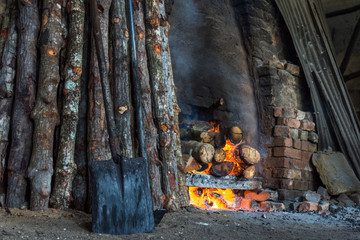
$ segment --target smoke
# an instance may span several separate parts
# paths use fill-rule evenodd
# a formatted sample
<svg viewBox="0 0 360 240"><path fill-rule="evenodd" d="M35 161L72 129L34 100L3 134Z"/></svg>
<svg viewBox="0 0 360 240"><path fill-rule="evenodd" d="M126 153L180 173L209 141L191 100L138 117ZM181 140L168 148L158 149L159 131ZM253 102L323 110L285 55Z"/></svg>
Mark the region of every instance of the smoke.
<svg viewBox="0 0 360 240"><path fill-rule="evenodd" d="M226 128L236 124L244 131L246 142L258 148L258 120L253 85L249 71L248 60L241 35L230 0L220 1L197 0L199 1L188 0L184 1L178 0L174 5L169 19L171 27L169 35L175 82L178 88L178 98L183 113L189 115L196 120L198 112L193 112L194 106L205 108L223 97L226 105L214 112L215 119L220 120Z"/></svg>

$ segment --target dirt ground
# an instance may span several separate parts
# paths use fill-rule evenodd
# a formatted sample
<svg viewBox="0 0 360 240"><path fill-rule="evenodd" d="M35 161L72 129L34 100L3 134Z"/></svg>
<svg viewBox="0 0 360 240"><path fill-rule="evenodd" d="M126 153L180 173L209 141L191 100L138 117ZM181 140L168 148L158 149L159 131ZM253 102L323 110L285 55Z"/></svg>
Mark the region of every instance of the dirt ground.
<svg viewBox="0 0 360 240"><path fill-rule="evenodd" d="M253 239L356 239L360 239L360 209L352 208L342 208L337 213L327 216L314 213L304 213L274 212L270 213L258 212L249 213L241 212L210 212L189 207L173 213L167 213L152 233L117 236L102 234L95 234L91 232L91 215L83 212L75 211L61 211L53 209L39 212L32 212L28 210L10 209L10 213L6 212L4 208L0 208L0 239L154 239L158 240L163 239Z"/></svg>

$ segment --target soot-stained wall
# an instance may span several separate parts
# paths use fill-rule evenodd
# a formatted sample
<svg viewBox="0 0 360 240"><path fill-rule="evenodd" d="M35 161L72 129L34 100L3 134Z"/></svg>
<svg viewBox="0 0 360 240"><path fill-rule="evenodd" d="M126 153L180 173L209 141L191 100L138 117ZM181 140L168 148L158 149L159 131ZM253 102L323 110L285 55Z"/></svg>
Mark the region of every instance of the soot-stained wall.
<svg viewBox="0 0 360 240"><path fill-rule="evenodd" d="M248 57L244 47L242 36L236 18L231 0L210 1L206 0L191 0L181 1L177 0L172 7L172 11L169 17L171 27L169 35L175 83L178 89L177 95L182 112L182 118L209 120L203 118L201 110L207 108L220 98L225 99L225 105L215 110L212 116L215 120L220 120L224 126L238 125L243 129L247 142L257 144L258 134L258 119L252 79L249 72Z"/></svg>

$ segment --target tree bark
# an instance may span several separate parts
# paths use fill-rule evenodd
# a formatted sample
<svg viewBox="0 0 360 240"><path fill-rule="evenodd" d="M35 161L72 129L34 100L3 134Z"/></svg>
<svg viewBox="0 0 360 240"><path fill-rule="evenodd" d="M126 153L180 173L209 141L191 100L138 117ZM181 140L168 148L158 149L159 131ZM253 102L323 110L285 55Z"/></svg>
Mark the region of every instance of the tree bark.
<svg viewBox="0 0 360 240"><path fill-rule="evenodd" d="M80 96L80 79L82 72L82 62L83 58L82 54L84 23L84 5L82 0L70 0L67 5L67 9L69 12L69 31L67 47L67 61L64 69L65 77L62 117L62 122L60 134L60 143L56 165L55 182L52 203L56 208L67 209L69 206L71 199L72 184L76 168L74 157L76 130L77 132L78 111Z"/></svg>
<svg viewBox="0 0 360 240"><path fill-rule="evenodd" d="M14 2L14 0L5 0L6 2L5 7L6 5L5 10L2 15L1 18L0 22L1 26L0 31L0 57L2 57L4 48L5 41L7 40L7 37L9 30L10 19L12 6L11 6Z"/></svg>
<svg viewBox="0 0 360 240"><path fill-rule="evenodd" d="M142 101L144 121L146 150L148 159L149 167L150 184L153 206L154 210L163 208L164 206L163 202L164 196L161 186L161 162L160 162L157 148L159 140L157 130L153 119L152 98L152 94L150 84L150 79L148 65L148 60L146 52L145 32L144 13L144 7L143 0L138 1L132 1L134 13L134 23L138 61L138 69L142 95Z"/></svg>
<svg viewBox="0 0 360 240"><path fill-rule="evenodd" d="M99 68L96 53L94 37L92 36L90 68L89 87L89 92L88 137L88 157L89 161L95 161L108 160L112 158L109 146L109 137L107 129L104 102L102 91ZM109 66L108 57L108 32L109 12L111 0L102 0L98 2L98 7L100 22L100 26L103 31L102 35L104 47L104 51L107 67Z"/></svg>
<svg viewBox="0 0 360 240"><path fill-rule="evenodd" d="M168 78L169 71L168 68L168 52L164 53L164 47L167 43L167 40L163 38L164 34L162 27L166 24L165 14L163 4L155 0L146 0L146 17L147 35L146 33L147 50L149 61L152 94L155 114L155 118L159 134L160 152L162 163L162 188L166 198L165 204L168 209L174 210L178 208L178 202L176 194L178 190L177 173L177 160L173 146L176 142L174 132L174 119L173 104L170 78Z"/></svg>
<svg viewBox="0 0 360 240"><path fill-rule="evenodd" d="M85 211L88 199L88 190L87 159L87 113L88 103L89 67L90 47L91 38L91 34L89 20L89 12L88 3L86 0L85 4L85 15L83 47L83 59L82 74L80 80L80 97L78 118L76 139L75 148L75 162L77 166L77 169L73 183L73 189L72 193L73 199L73 206L75 209Z"/></svg>
<svg viewBox="0 0 360 240"><path fill-rule="evenodd" d="M113 0L111 10L111 38L112 48L113 84L115 117L117 132L119 133L120 149L121 155L128 158L134 157L133 136L134 119L133 118L133 109L131 101L131 90L129 68L130 63L128 42L129 40L129 33L127 27L127 23L125 6L125 2L120 0Z"/></svg>
<svg viewBox="0 0 360 240"><path fill-rule="evenodd" d="M35 85L37 77L37 54L36 43L39 31L40 25L37 0L26 1L18 0L19 15L17 24L19 32L17 56L16 79L12 118L11 125L11 145L8 162L7 207L21 207L25 200L27 184L25 176L27 167L30 159L32 144L33 124L30 119L30 114L34 106L35 94L36 90Z"/></svg>
<svg viewBox="0 0 360 240"><path fill-rule="evenodd" d="M53 154L54 134L55 128L60 122L57 106L57 91L60 80L59 68L60 60L60 53L63 42L62 38L61 11L61 0L43 0L42 23L41 31L39 40L40 56L40 61L38 85L38 94L36 100L35 106L31 114L35 126L33 139L34 143L28 173L31 183L31 189L30 210L42 210L48 208L51 186L51 180L53 173Z"/></svg>
<svg viewBox="0 0 360 240"><path fill-rule="evenodd" d="M9 26L9 30L6 41L4 45L3 55L1 59L0 78L0 196L5 194L4 178L6 163L6 159L9 140L10 121L13 97L14 79L15 75L16 61L17 33L15 27L15 21L16 11L14 1L8 6L11 10L11 18Z"/></svg>

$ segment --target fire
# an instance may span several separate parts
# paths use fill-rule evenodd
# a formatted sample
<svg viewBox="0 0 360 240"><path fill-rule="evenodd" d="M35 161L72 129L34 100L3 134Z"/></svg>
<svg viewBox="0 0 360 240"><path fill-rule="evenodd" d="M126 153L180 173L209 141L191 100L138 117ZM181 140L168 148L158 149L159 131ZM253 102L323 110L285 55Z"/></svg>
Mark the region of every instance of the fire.
<svg viewBox="0 0 360 240"><path fill-rule="evenodd" d="M235 193L233 189L206 188L194 187L189 187L190 202L193 206L205 209L212 210L231 210L248 209L243 201L243 197L236 193ZM239 144L234 144L228 139L226 141L226 145L222 149L226 152L226 157L224 161L233 162L234 166L229 176L240 176L242 173L246 165L242 161L239 156L239 146L245 142L241 141ZM194 171L191 173L206 174L211 174L211 168L214 163L209 163L207 168L202 171ZM220 132L220 125L213 121L209 123L214 127L211 129L207 132Z"/></svg>

